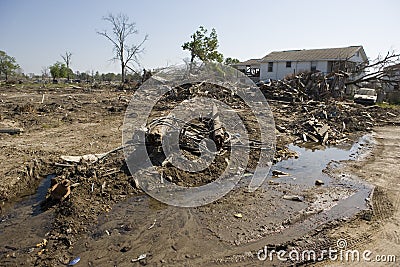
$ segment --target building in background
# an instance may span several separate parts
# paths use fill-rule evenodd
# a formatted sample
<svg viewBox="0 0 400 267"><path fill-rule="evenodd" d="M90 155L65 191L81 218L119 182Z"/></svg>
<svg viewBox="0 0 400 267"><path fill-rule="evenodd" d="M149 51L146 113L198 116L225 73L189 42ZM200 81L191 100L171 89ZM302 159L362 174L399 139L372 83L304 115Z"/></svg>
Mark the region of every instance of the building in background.
<svg viewBox="0 0 400 267"><path fill-rule="evenodd" d="M317 72L328 73L338 71L355 72L360 65L361 64L368 64L368 59L362 46L348 46L350 47L337 48L315 49L300 50L278 51L272 52L260 59L253 59L231 65L234 67L243 72L256 82L272 79L273 80L281 80L290 75L295 75L304 72Z"/></svg>

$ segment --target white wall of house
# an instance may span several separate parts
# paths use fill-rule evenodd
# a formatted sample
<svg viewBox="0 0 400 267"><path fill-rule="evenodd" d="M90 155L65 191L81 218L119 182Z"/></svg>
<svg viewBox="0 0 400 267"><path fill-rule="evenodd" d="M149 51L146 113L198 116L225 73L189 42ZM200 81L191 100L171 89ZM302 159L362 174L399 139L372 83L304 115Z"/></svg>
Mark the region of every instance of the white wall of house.
<svg viewBox="0 0 400 267"><path fill-rule="evenodd" d="M260 79L262 80L271 79L276 80L280 80L286 77L287 75L296 74L307 71L311 71L312 65L315 65L317 71L320 71L326 73L328 66L328 61L292 61L289 68L286 61L279 61L277 62L273 62L273 68L272 72L268 72L268 63L261 63L260 70Z"/></svg>

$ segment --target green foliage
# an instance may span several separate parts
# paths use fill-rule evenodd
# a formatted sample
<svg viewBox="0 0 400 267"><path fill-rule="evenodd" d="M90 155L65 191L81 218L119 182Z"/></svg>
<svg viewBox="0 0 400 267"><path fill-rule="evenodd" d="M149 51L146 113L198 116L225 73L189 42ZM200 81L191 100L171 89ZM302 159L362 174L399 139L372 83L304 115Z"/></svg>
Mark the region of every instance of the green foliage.
<svg viewBox="0 0 400 267"><path fill-rule="evenodd" d="M50 66L50 73L52 77L54 80L58 78L66 78L73 75L73 73L71 69L66 67L66 65L60 62L56 62L54 65Z"/></svg>
<svg viewBox="0 0 400 267"><path fill-rule="evenodd" d="M216 30L213 28L208 36L207 33L209 31L202 26L201 25L198 30L191 36L191 41L187 42L182 45L183 50L189 50L191 54L191 64L197 58L203 61L215 61L221 63L223 60L223 55L217 51L218 45L218 40Z"/></svg>
<svg viewBox="0 0 400 267"><path fill-rule="evenodd" d="M16 62L15 58L8 55L4 51L0 51L0 75L3 74L5 75L6 81L10 75L14 74L16 70L20 68L20 67Z"/></svg>
<svg viewBox="0 0 400 267"><path fill-rule="evenodd" d="M229 65L241 62L238 60L239 59L229 57L225 59L224 63L225 65Z"/></svg>

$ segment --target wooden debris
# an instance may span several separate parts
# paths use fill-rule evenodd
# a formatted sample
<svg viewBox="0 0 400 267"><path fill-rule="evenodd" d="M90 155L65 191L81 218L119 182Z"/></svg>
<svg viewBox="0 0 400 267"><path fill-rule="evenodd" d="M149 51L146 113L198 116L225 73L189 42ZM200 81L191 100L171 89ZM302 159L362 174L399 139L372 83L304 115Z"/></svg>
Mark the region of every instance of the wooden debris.
<svg viewBox="0 0 400 267"><path fill-rule="evenodd" d="M217 107L215 104L213 106L211 118L212 118L210 132L211 130L211 136L215 143L217 148L220 149L222 146L224 142L224 138L225 136L221 121L219 115Z"/></svg>
<svg viewBox="0 0 400 267"><path fill-rule="evenodd" d="M318 138L313 135L310 133L304 132L304 134L314 142L319 142Z"/></svg>
<svg viewBox="0 0 400 267"><path fill-rule="evenodd" d="M21 128L0 128L0 133L15 134L19 134L23 132L23 129Z"/></svg>
<svg viewBox="0 0 400 267"><path fill-rule="evenodd" d="M321 128L317 128L316 130L317 134L321 137L324 137L326 133L327 133L330 128L327 124L324 124Z"/></svg>
<svg viewBox="0 0 400 267"><path fill-rule="evenodd" d="M302 202L304 201L304 197L303 196L293 195L284 195L283 198L284 199L293 201Z"/></svg>
<svg viewBox="0 0 400 267"><path fill-rule="evenodd" d="M286 130L286 128L282 126L278 125L275 125L276 129L280 132L284 133Z"/></svg>
<svg viewBox="0 0 400 267"><path fill-rule="evenodd" d="M94 163L104 158L109 155L109 154L120 150L124 148L124 146L122 146L117 148L116 148L105 153L97 154L88 154L80 156L68 156L64 155L60 156L60 158L67 162L81 163L79 162L84 161L91 163Z"/></svg>
<svg viewBox="0 0 400 267"><path fill-rule="evenodd" d="M343 96L346 88L345 84L349 75L343 72L333 73L326 75L320 72L305 72L290 76L282 80L274 80L267 84L262 85L261 89L268 99L281 100L291 102L301 102L308 99L321 100L327 99L331 97L335 98ZM324 114L326 118L328 114Z"/></svg>
<svg viewBox="0 0 400 267"><path fill-rule="evenodd" d="M282 171L277 170L273 170L272 173L273 176L277 177L284 176L288 176L289 174L290 173L286 173Z"/></svg>

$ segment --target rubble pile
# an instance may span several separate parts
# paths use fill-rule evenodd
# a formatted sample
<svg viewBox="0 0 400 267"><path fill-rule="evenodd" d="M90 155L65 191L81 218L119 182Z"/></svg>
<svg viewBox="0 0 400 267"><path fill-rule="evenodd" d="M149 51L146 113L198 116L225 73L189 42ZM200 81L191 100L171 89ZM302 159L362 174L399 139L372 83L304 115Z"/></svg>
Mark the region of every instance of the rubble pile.
<svg viewBox="0 0 400 267"><path fill-rule="evenodd" d="M345 91L345 83L348 77L348 74L344 72L337 72L326 75L320 72L306 72L294 75L288 77L283 80L273 80L259 87L267 99L272 99L293 102L300 102L311 99L316 100L321 100L331 98L338 98L342 97Z"/></svg>
<svg viewBox="0 0 400 267"><path fill-rule="evenodd" d="M383 108L378 106L373 106L367 107L357 104L349 102L340 102L332 100L328 102L321 102L310 100L311 101L293 104L284 104L279 101L272 101L271 104L275 117L276 128L278 132L296 136L296 143L309 142L314 142L326 145L332 145L340 143L347 140L349 134L369 131L375 126L381 126L395 123L397 117L397 121L400 114L398 109Z"/></svg>

